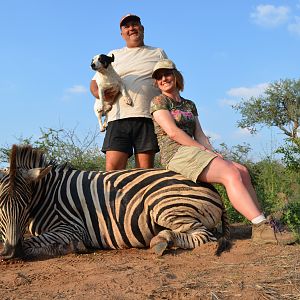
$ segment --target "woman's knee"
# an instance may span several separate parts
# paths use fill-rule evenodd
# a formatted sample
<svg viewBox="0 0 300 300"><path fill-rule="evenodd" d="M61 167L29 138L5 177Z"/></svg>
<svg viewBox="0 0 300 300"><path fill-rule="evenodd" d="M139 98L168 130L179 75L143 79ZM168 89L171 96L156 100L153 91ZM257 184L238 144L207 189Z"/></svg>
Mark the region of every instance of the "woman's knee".
<svg viewBox="0 0 300 300"><path fill-rule="evenodd" d="M230 164L227 169L225 178L226 182L232 184L240 182L242 182L242 177L241 170L234 164Z"/></svg>
<svg viewBox="0 0 300 300"><path fill-rule="evenodd" d="M215 171L216 172L221 184L225 185L231 184L239 180L241 180L241 174L239 170L236 166L232 161L227 161L222 159L216 158L213 162L217 167Z"/></svg>
<svg viewBox="0 0 300 300"><path fill-rule="evenodd" d="M238 163L234 163L234 164L238 170L239 170L241 174L248 175L249 175L249 172L247 167L243 165Z"/></svg>

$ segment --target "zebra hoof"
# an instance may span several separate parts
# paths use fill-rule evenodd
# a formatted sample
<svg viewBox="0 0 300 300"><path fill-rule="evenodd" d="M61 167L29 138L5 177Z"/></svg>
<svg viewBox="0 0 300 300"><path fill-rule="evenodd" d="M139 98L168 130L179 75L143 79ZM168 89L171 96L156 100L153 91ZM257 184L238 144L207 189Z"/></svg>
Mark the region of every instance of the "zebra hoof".
<svg viewBox="0 0 300 300"><path fill-rule="evenodd" d="M154 252L157 256L162 256L164 252L167 248L168 247L168 243L165 241L161 241L163 242L160 242L153 246L152 248Z"/></svg>

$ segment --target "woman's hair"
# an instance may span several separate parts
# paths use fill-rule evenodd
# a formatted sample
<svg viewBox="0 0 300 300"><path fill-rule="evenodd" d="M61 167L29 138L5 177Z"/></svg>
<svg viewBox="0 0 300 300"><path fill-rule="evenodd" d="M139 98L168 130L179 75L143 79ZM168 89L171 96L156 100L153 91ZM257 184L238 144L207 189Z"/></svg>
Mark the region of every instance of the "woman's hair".
<svg viewBox="0 0 300 300"><path fill-rule="evenodd" d="M183 76L180 71L179 71L176 69L174 69L173 72L175 78L176 86L179 91L183 91L184 89L184 80Z"/></svg>
<svg viewBox="0 0 300 300"><path fill-rule="evenodd" d="M176 70L178 69L173 69L172 71L175 78L175 80L176 86L179 91L183 91L184 89L184 80L183 76L180 71ZM157 80L155 80L154 85L156 87L158 87L157 82Z"/></svg>

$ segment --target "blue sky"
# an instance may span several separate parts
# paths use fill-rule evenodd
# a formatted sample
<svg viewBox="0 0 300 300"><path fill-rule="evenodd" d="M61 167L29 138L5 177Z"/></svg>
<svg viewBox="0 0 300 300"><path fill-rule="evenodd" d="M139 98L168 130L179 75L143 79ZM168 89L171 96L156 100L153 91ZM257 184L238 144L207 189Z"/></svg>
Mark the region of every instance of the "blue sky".
<svg viewBox="0 0 300 300"><path fill-rule="evenodd" d="M253 155L257 158L269 153L283 138L276 129L263 129L259 134L252 136L245 130L238 129L236 124L240 117L229 105L244 99L261 94L270 82L285 78L298 79L300 67L300 0L257 1L223 0L148 1L128 0L95 1L63 0L23 1L11 0L0 2L0 34L1 38L0 73L0 98L1 104L0 147L16 143L18 137L37 139L40 135L40 128L67 129L75 129L79 137L84 137L88 131L97 131L98 123L93 111L94 100L89 91L89 85L93 72L90 68L91 59L95 54L104 53L124 46L124 42L120 35L119 20L124 14L134 13L140 16L145 29L145 44L163 48L184 75L186 84L183 96L196 102L204 131L212 137L215 145L225 142L229 146L246 143L250 144L253 149ZM99 134L97 143L101 146L104 134Z"/></svg>

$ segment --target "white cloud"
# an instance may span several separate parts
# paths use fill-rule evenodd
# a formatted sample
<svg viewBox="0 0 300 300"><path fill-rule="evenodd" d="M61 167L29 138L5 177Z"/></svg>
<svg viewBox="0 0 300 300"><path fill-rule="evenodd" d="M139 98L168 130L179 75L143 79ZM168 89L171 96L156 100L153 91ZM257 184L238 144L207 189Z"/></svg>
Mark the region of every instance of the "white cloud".
<svg viewBox="0 0 300 300"><path fill-rule="evenodd" d="M255 12L251 13L250 18L257 24L261 26L268 27L276 27L285 23L289 18L290 8L286 6L280 6L276 7L272 5L258 5Z"/></svg>
<svg viewBox="0 0 300 300"><path fill-rule="evenodd" d="M265 89L267 88L269 84L267 83L263 83L250 87L243 87L233 88L227 91L226 94L233 98L224 98L219 100L218 102L221 107L228 106L232 107L232 106L236 104L242 99L247 100L251 98L252 97L257 97L264 94Z"/></svg>
<svg viewBox="0 0 300 300"><path fill-rule="evenodd" d="M295 20L294 23L290 23L288 26L288 28L289 32L290 32L296 35L300 36L300 17L295 16Z"/></svg>
<svg viewBox="0 0 300 300"><path fill-rule="evenodd" d="M265 90L268 86L270 84L266 83L262 83L251 87L243 87L233 88L228 91L227 90L227 94L233 97L243 98L244 99L248 99L251 97L257 97L263 94Z"/></svg>
<svg viewBox="0 0 300 300"><path fill-rule="evenodd" d="M66 93L71 94L83 94L87 93L87 90L84 86L80 85L74 85L73 87L66 89Z"/></svg>
<svg viewBox="0 0 300 300"><path fill-rule="evenodd" d="M75 85L71 87L66 89L65 90L63 95L62 98L63 101L69 101L75 97L73 96L84 94L88 93L87 92L87 88L81 85Z"/></svg>
<svg viewBox="0 0 300 300"><path fill-rule="evenodd" d="M237 102L237 101L232 99L228 99L224 98L225 99L221 99L220 98L219 103L221 107L228 106L232 106L238 103Z"/></svg>
<svg viewBox="0 0 300 300"><path fill-rule="evenodd" d="M234 133L234 137L237 138L242 138L252 136L252 135L248 129L246 128L238 128Z"/></svg>
<svg viewBox="0 0 300 300"><path fill-rule="evenodd" d="M205 135L209 137L211 142L213 142L217 140L220 140L221 138L222 137L218 134L217 133L205 130L203 130L205 134Z"/></svg>

